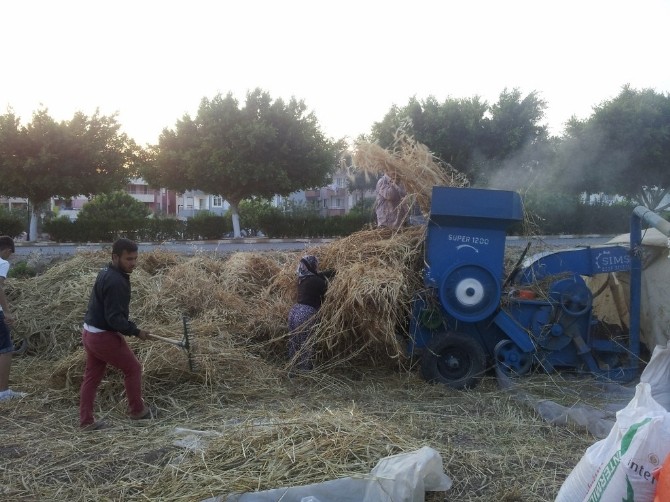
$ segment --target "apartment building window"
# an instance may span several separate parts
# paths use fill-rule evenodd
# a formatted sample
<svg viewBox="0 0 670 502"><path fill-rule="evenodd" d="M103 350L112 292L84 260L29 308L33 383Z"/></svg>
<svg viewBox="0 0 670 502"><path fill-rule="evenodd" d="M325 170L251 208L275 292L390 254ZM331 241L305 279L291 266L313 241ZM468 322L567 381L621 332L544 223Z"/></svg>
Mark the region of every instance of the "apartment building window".
<svg viewBox="0 0 670 502"><path fill-rule="evenodd" d="M223 203L223 200L221 196L213 196L212 201L212 206L215 207L222 207Z"/></svg>
<svg viewBox="0 0 670 502"><path fill-rule="evenodd" d="M338 188L343 188L345 185L345 179L340 177L339 177L335 180Z"/></svg>
<svg viewBox="0 0 670 502"><path fill-rule="evenodd" d="M323 202L323 207L325 208L329 207L327 205L327 199L324 199Z"/></svg>
<svg viewBox="0 0 670 502"><path fill-rule="evenodd" d="M342 206L342 199L340 198L336 198L335 201L335 207L337 208L341 208Z"/></svg>
<svg viewBox="0 0 670 502"><path fill-rule="evenodd" d="M72 199L58 199L55 203L55 204L59 209L64 210L69 210L73 209L73 204Z"/></svg>

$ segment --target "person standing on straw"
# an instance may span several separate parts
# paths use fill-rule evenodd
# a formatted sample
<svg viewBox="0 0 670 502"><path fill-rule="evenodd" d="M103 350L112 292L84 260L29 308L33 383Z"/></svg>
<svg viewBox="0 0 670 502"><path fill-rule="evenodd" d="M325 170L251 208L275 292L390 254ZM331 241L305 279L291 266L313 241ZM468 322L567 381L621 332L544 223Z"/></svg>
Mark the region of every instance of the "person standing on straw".
<svg viewBox="0 0 670 502"><path fill-rule="evenodd" d="M327 288L327 282L325 278L318 270L318 258L313 255L307 255L302 257L296 271L297 277L297 301L292 307L288 316L288 323L290 334L288 351L292 370L288 376L293 376L295 371L310 371L313 367L313 348L309 342L314 327L316 315L323 301Z"/></svg>
<svg viewBox="0 0 670 502"><path fill-rule="evenodd" d="M111 263L99 272L92 290L84 320L82 336L83 345L86 352L86 367L80 391L80 426L85 430L95 430L108 427L105 423L95 421L93 411L97 389L104 375L108 364L123 371L126 396L128 401L130 418L136 420L154 418L151 409L145 405L142 396L142 368L141 364L125 340L123 336L135 336L145 341L149 333L138 328L135 323L129 320L129 307L131 296L130 275L136 266L138 255L138 245L129 239L122 238L113 243Z"/></svg>
<svg viewBox="0 0 670 502"><path fill-rule="evenodd" d="M15 251L14 241L11 237L4 235L0 237L0 401L3 401L25 397L27 393L15 391L9 388L9 378L12 360L12 353L14 350L10 334L10 327L14 322L14 318L10 312L8 302L4 290L4 283L9 271L10 264L7 260Z"/></svg>
<svg viewBox="0 0 670 502"><path fill-rule="evenodd" d="M377 226L396 229L402 226L408 214L409 210L404 200L407 194L402 185L398 183L394 172L385 172L383 176L377 182L375 191L376 195L375 210L377 221Z"/></svg>

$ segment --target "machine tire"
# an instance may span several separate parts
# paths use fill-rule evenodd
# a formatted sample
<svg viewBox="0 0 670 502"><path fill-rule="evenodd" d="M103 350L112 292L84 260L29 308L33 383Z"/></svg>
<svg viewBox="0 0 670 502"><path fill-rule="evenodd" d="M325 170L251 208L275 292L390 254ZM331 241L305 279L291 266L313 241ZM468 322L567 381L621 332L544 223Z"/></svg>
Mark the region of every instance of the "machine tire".
<svg viewBox="0 0 670 502"><path fill-rule="evenodd" d="M423 352L421 359L421 375L428 382L443 384L455 389L471 389L478 385L486 369L486 354L482 346L471 337L464 334L452 332L438 334L434 337Z"/></svg>

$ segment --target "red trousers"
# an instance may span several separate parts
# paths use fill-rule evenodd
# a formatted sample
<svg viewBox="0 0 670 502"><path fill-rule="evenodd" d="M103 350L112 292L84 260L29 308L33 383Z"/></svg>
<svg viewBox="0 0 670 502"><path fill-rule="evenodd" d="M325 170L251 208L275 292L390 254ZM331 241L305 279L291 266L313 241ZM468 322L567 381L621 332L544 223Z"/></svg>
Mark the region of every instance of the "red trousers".
<svg viewBox="0 0 670 502"><path fill-rule="evenodd" d="M93 333L83 330L82 335L83 344L87 354L86 366L80 392L80 426L95 423L93 412L95 398L98 386L103 378L108 364L120 369L124 375L124 383L130 414L140 414L144 409L141 386L142 376L142 369L141 364L126 342L123 335L115 332L107 331L99 333Z"/></svg>

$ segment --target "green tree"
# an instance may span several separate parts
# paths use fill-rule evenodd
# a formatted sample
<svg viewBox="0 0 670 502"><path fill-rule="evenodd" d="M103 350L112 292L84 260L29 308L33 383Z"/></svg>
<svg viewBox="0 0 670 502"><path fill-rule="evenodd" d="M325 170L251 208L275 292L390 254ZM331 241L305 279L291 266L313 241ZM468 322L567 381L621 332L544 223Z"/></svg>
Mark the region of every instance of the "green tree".
<svg viewBox="0 0 670 502"><path fill-rule="evenodd" d="M396 131L401 130L407 131L410 135L413 131L406 107L400 108L394 103L391 108L386 114L380 122L376 122L372 125L370 137L365 139L371 141L376 141L382 148L389 148L394 144Z"/></svg>
<svg viewBox="0 0 670 502"><path fill-rule="evenodd" d="M490 116L486 121L485 131L483 138L482 149L487 158L501 160L507 159L516 154L529 144L540 142L546 139L548 135L546 125L539 124L543 120L547 102L539 98L537 92L533 91L524 97L519 89L510 90L504 89L499 96L498 101L489 107Z"/></svg>
<svg viewBox="0 0 670 502"><path fill-rule="evenodd" d="M510 90L506 89L500 95L498 101L491 106L485 124L482 142L482 156L477 166L477 185L521 191L534 190L553 185L552 176L559 140L555 137L550 137L546 125L542 124L546 102L539 97L535 90L524 97L519 89Z"/></svg>
<svg viewBox="0 0 670 502"><path fill-rule="evenodd" d="M132 169L141 157L141 151L133 141L119 131L120 127L114 116L102 116L97 112L90 117L78 112L68 121L56 122L45 108L34 113L30 124L22 126L19 119L11 111L0 117L0 193L7 196L28 198L31 214L29 237L34 240L37 230L37 215L53 196L66 198L79 195L91 195L122 187L133 173Z"/></svg>
<svg viewBox="0 0 670 502"><path fill-rule="evenodd" d="M371 190L375 189L378 178L372 176L368 173L360 170L351 172L347 180L347 188L350 193L359 193L359 199L362 199L365 192Z"/></svg>
<svg viewBox="0 0 670 502"><path fill-rule="evenodd" d="M513 166L520 179L528 180L528 171L534 169L545 168L547 157L552 150L545 125L540 124L547 104L533 91L524 97L519 89L504 90L500 93L498 101L491 105L477 96L461 99L449 98L441 103L431 96L422 101L412 97L404 108L393 106L381 122L373 124L371 137L383 147L392 147L397 129L403 130L428 147L433 154L467 176L473 185L490 186L493 180L509 181L509 177L504 174Z"/></svg>
<svg viewBox="0 0 670 502"><path fill-rule="evenodd" d="M132 239L137 239L140 234L147 226L147 218L151 212L145 204L135 199L130 195L122 191L99 194L83 206L79 212L75 222L75 226L79 233L79 238L92 241L110 241L122 236Z"/></svg>
<svg viewBox="0 0 670 502"><path fill-rule="evenodd" d="M270 216L282 212L277 208L272 206L271 201L256 197L241 201L239 206L240 218L244 224L244 228L248 236L256 236L260 230L267 235L267 229L263 227L264 222L268 220Z"/></svg>
<svg viewBox="0 0 670 502"><path fill-rule="evenodd" d="M670 94L657 92L651 89L636 90L626 84L615 98L603 102L595 107L591 116L581 121L573 117L568 123L560 150L559 165L560 177L566 188L578 192L620 194L652 209L664 209L658 206L670 188Z"/></svg>
<svg viewBox="0 0 670 502"><path fill-rule="evenodd" d="M484 128L484 119L488 105L477 96L467 99L448 98L441 103L431 96L422 102L413 97L404 108L392 107L381 123L375 123L372 128L372 139L378 141L383 148L390 148L395 140L395 133L400 129L411 135L419 142L425 145L439 158L470 177Z"/></svg>
<svg viewBox="0 0 670 502"><path fill-rule="evenodd" d="M338 164L341 172L346 173L346 183L348 192L356 196L358 200L363 199L366 191L374 190L379 177L365 171L356 168L353 161L353 156L351 151L342 140L340 143L341 149L338 155Z"/></svg>
<svg viewBox="0 0 670 502"><path fill-rule="evenodd" d="M231 206L234 235L240 237L240 229L238 208L241 201L252 197L269 198L276 194L285 196L296 190L324 185L335 166L336 149L320 130L315 115L307 112L305 103L293 98L287 103L280 99L273 101L267 92L257 89L247 94L245 104L242 108L229 92L224 98L220 94L211 99L203 98L195 120L187 115L177 122L174 130L165 129L160 136L154 163L145 170L144 176L151 184L180 190L197 189L222 196Z"/></svg>
<svg viewBox="0 0 670 502"><path fill-rule="evenodd" d="M77 217L77 221L89 221L144 220L152 213L147 206L122 190L109 193L105 193L95 196L90 202L86 203L78 213Z"/></svg>
<svg viewBox="0 0 670 502"><path fill-rule="evenodd" d="M465 174L472 180L474 172L474 160L480 147L487 106L486 102L476 96L472 98L456 99L450 98L439 104L434 98L429 98L423 102L420 111L418 106L414 105L411 111L411 116L417 140L427 146L437 157L446 162Z"/></svg>
<svg viewBox="0 0 670 502"><path fill-rule="evenodd" d="M0 235L7 235L14 238L20 235L24 228L26 228L24 218L20 211L15 211L6 209L0 205Z"/></svg>

